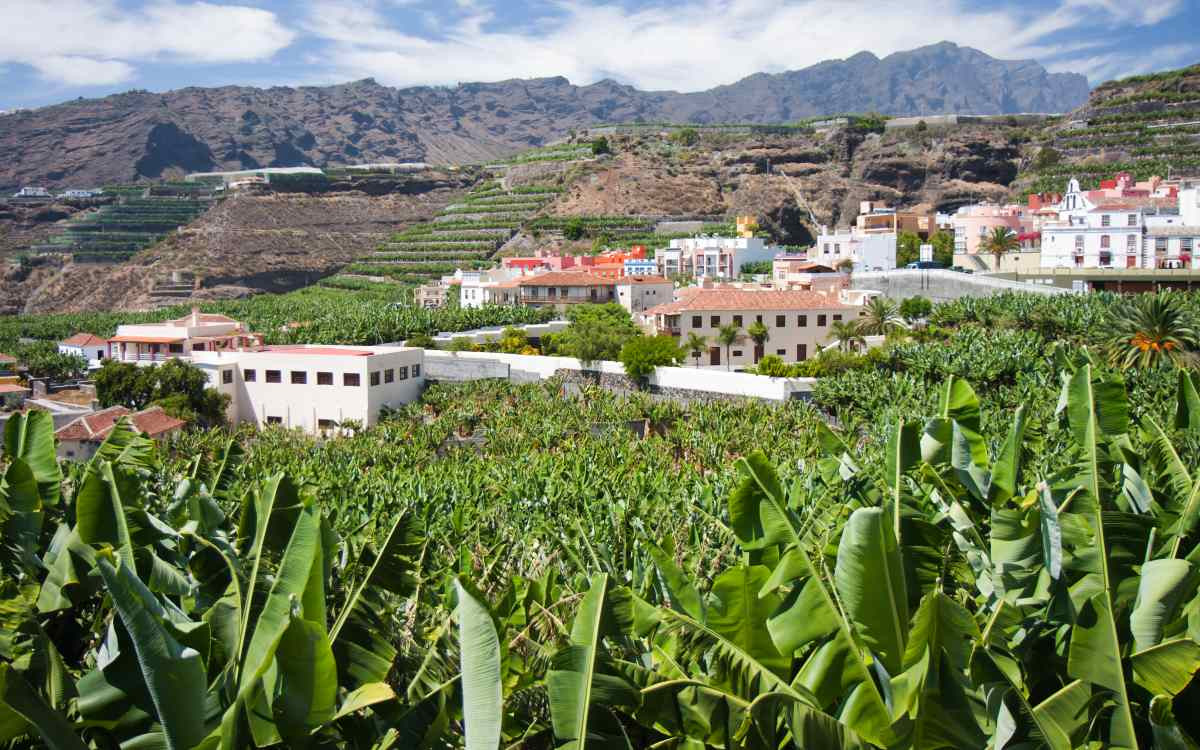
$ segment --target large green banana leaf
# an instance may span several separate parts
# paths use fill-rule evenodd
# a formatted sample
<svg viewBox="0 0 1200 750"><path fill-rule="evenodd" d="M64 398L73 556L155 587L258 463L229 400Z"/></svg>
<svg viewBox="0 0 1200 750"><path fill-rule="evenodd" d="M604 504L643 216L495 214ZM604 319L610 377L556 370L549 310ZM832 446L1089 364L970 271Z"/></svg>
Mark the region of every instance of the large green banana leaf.
<svg viewBox="0 0 1200 750"><path fill-rule="evenodd" d="M457 613L459 624L460 657L465 741L466 750L496 750L500 745L503 714L503 688L501 680L501 648L492 616L487 607L456 579L455 584L458 598Z"/></svg>

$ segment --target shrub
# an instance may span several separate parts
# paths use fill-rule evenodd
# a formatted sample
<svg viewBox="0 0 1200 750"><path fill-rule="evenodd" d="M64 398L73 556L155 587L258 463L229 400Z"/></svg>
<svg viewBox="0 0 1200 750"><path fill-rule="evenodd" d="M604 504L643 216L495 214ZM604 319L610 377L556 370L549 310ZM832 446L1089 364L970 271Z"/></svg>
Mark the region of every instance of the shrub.
<svg viewBox="0 0 1200 750"><path fill-rule="evenodd" d="M602 136L595 138L591 143L592 155L610 154L611 151L609 143L606 137Z"/></svg>
<svg viewBox="0 0 1200 750"><path fill-rule="evenodd" d="M582 219L573 216L564 226L562 231L565 239L573 241L581 239L584 235L585 230Z"/></svg>
<svg viewBox="0 0 1200 750"><path fill-rule="evenodd" d="M1040 149L1034 159L1033 164L1033 169L1040 171L1056 165L1060 163L1062 158L1061 153L1049 146L1045 146Z"/></svg>
<svg viewBox="0 0 1200 750"><path fill-rule="evenodd" d="M636 380L643 380L653 373L660 366L672 366L681 364L686 354L673 337L666 335L655 336L637 336L626 341L619 352L619 360L623 365L627 375Z"/></svg>
<svg viewBox="0 0 1200 750"><path fill-rule="evenodd" d="M933 308L932 302L929 299L922 296L915 296L904 299L901 303L899 310L901 316L909 320L928 317L931 313Z"/></svg>
<svg viewBox="0 0 1200 750"><path fill-rule="evenodd" d="M408 338L405 342L405 346L427 349L436 349L436 343L432 337L427 334L418 334Z"/></svg>

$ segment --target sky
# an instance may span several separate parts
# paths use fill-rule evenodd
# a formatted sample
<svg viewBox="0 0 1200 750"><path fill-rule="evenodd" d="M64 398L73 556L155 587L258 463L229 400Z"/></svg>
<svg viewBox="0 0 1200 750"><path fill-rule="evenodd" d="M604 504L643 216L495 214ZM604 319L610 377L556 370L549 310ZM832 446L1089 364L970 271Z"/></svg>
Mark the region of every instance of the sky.
<svg viewBox="0 0 1200 750"><path fill-rule="evenodd" d="M732 82L755 72L777 73L869 50L879 56L947 40L1005 59L1036 59L1052 71L1084 73L1093 84L1112 78L1200 62L1200 0L783 0L628 0L604 3L575 0L311 0L307 3L273 0L0 0L0 111L139 89L161 91L195 85L323 85L371 77L386 85L454 85L466 82L563 75L578 85L609 78L644 89L694 91Z"/></svg>

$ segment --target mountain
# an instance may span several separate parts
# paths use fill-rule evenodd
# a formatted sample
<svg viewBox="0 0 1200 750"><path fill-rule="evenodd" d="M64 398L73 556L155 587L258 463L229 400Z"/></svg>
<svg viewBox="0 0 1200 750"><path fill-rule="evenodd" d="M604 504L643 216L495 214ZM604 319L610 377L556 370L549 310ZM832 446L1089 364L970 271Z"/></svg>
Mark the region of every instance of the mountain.
<svg viewBox="0 0 1200 750"><path fill-rule="evenodd" d="M1077 74L1050 73L1034 61L1000 61L973 49L945 42L879 58L867 52L794 71L752 75L735 83L700 92L644 91L609 80L578 87L561 77L464 84L454 88L418 87L399 89L380 85L371 79L324 87L249 87L187 88L161 93L137 91L0 115L0 190L30 184L52 187L84 187L149 179L176 178L188 172L308 164L320 166L377 161L422 161L445 164L483 161L562 136L569 130L603 122L785 122L823 114L876 111L897 115L952 113L996 114L1039 111L1068 111L1087 100L1087 79Z"/></svg>

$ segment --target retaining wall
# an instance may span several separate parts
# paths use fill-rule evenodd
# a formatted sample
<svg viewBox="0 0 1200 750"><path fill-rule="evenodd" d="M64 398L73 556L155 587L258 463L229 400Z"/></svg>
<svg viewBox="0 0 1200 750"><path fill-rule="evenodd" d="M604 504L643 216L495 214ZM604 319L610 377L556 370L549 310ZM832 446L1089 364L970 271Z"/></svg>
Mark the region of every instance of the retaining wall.
<svg viewBox="0 0 1200 750"><path fill-rule="evenodd" d="M893 299L900 299L920 295L935 301L953 300L963 297L986 297L1006 291L1028 292L1042 295L1071 294L1072 290L1048 285L1027 283L974 274L970 274L940 269L921 270L899 269L890 271L874 272L855 272L851 278L851 286L855 289L876 290Z"/></svg>
<svg viewBox="0 0 1200 750"><path fill-rule="evenodd" d="M625 375L623 366L616 362L594 362L585 367L579 360L567 357L533 356L484 352L455 352L427 350L425 354L425 377L430 380L456 382L494 378L501 378L520 383L535 382L558 376L570 387L577 388L591 384L618 391L638 391L638 385ZM660 367L648 380L644 390L663 397L683 401L751 398L775 402L809 398L815 378L773 378L736 372L680 367Z"/></svg>

